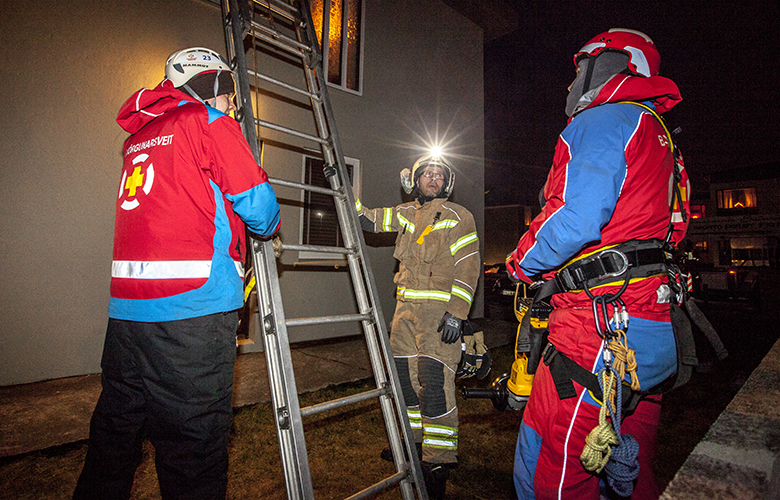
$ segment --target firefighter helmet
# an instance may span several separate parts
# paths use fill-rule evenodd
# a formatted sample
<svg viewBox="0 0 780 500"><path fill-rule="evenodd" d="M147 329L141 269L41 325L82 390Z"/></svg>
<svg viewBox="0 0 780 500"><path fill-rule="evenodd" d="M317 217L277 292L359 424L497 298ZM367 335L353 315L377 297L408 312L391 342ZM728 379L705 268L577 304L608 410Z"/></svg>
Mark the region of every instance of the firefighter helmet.
<svg viewBox="0 0 780 500"><path fill-rule="evenodd" d="M575 67L582 56L594 57L605 51L616 51L624 53L629 57L628 69L635 74L646 77L658 75L660 66L660 55L651 39L640 31L618 28L614 28L598 35L586 43L574 56Z"/></svg>
<svg viewBox="0 0 780 500"><path fill-rule="evenodd" d="M449 197L454 187L454 172L451 166L439 155L428 154L418 159L413 166L411 170L406 168L401 171L401 183L406 193L411 193L416 186L419 179L426 167L431 166L435 166L441 168L444 173L443 187L439 197Z"/></svg>

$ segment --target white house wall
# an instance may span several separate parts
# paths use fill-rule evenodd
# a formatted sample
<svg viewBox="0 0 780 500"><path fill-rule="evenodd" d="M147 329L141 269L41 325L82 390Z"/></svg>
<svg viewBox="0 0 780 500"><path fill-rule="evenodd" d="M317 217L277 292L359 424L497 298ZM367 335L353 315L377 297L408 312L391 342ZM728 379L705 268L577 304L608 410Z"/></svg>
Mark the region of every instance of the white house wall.
<svg viewBox="0 0 780 500"><path fill-rule="evenodd" d="M99 372L108 303L115 194L119 180L122 146L127 134L114 122L119 107L137 88L154 86L162 79L164 61L172 51L197 44L226 53L219 7L202 0L70 1L67 8L53 7L51 2L31 0L4 5L0 33L5 53L11 55L0 78L3 84L0 147L0 216L2 220L0 285L0 386ZM457 173L454 200L472 210L483 235L483 131L482 30L438 0L366 0L362 95L329 90L345 155L361 161L363 203L369 206L394 205L402 201L398 172L423 153L423 138L446 135ZM295 254L281 257L283 294L296 298L285 303L287 317L327 315L324 297L336 297L335 309L353 307L349 293L333 293L337 285L349 292L347 274L299 270ZM394 310L392 246L375 246L368 251L387 321ZM273 135L269 132L263 163L270 176L300 181L302 150L272 149ZM282 237L297 244L300 220L300 194L276 187L283 209ZM294 341L354 333L342 327L289 333ZM312 123L310 114L303 108L293 113L295 121ZM283 111L268 106L265 118L274 121ZM392 239L368 238L371 245L392 245ZM481 316L481 297L471 313Z"/></svg>

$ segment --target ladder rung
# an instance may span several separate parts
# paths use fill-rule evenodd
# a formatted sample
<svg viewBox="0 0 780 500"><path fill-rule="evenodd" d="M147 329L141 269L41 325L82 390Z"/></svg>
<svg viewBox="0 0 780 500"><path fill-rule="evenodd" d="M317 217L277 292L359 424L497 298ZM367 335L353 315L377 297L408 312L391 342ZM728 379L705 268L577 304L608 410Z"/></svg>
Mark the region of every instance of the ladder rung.
<svg viewBox="0 0 780 500"><path fill-rule="evenodd" d="M403 394L390 348L387 327L376 299L378 293L367 256L360 226L355 225L350 182L345 176L340 142L333 117L317 34L310 10L310 0L222 0L223 21L230 59L241 91L242 103L236 114L256 158L262 157L257 138L260 128L275 131L270 136L295 150L321 150L320 158L330 165L326 172L337 166L339 178L328 178L328 184L316 186L304 182L267 178L274 188L295 189L331 196L336 204L339 226L347 243L341 242L342 247L292 244L282 244L280 249L322 253L329 259L346 260L356 307L317 312L335 315L286 319L284 311L279 269L270 244L253 239L252 255L257 281L258 321L262 323L266 341L266 357L276 414L277 436L289 498L312 500L314 495L302 418L330 410L335 413L352 404L363 402L381 407L391 445L400 453L399 442L406 441L408 454L413 437L403 402ZM303 408L297 391L288 329L297 326L315 329L341 328L342 323L350 327L362 326L374 375L378 382L375 387L360 393ZM425 496L422 471L415 455L405 460L397 459L396 469L386 477L349 497L353 500L373 498L394 487L400 487L401 499L410 500ZM299 124L286 113L270 122L253 115L252 102L270 91L272 97L281 98L280 104L292 104L296 109L305 101L314 118L314 127ZM303 70L305 81L292 80L288 73L275 71L276 65L247 68L248 52L278 58L278 62ZM341 311L353 311L349 314L337 314Z"/></svg>
<svg viewBox="0 0 780 500"><path fill-rule="evenodd" d="M402 470L387 478L351 496L347 500L356 500L372 498L379 493L388 489L399 483L407 477L408 477L408 470Z"/></svg>
<svg viewBox="0 0 780 500"><path fill-rule="evenodd" d="M387 388L378 388L373 390L337 399L306 407L300 410L302 416L304 417L323 412L329 410L339 408L356 403L388 394Z"/></svg>
<svg viewBox="0 0 780 500"><path fill-rule="evenodd" d="M287 89L298 93L316 101L321 103L321 97L318 95L281 81L271 77L251 70L247 70L247 73L255 77Z"/></svg>
<svg viewBox="0 0 780 500"><path fill-rule="evenodd" d="M256 124L261 126L285 133L316 142L327 145L330 142L326 139L325 139L289 128L256 118L255 119Z"/></svg>
<svg viewBox="0 0 780 500"><path fill-rule="evenodd" d="M335 323L355 321L364 321L371 320L371 315L367 314L352 314L348 315L343 315L327 316L306 318L290 319L286 321L286 326L303 326Z"/></svg>
<svg viewBox="0 0 780 500"><path fill-rule="evenodd" d="M302 57L311 51L311 47L308 46L281 33L271 28L265 26L252 20L251 25L254 30L250 33L256 37L261 39L273 45L283 49L297 56Z"/></svg>
<svg viewBox="0 0 780 500"><path fill-rule="evenodd" d="M254 3L272 12L280 15L290 20L295 21L295 13L299 12L295 6L276 0L253 0Z"/></svg>
<svg viewBox="0 0 780 500"><path fill-rule="evenodd" d="M271 184L300 189L338 197L342 197L342 194L332 189L291 181L269 177L268 180Z"/></svg>
<svg viewBox="0 0 780 500"><path fill-rule="evenodd" d="M356 250L343 247L335 247L311 245L287 244L282 244L282 249L287 250L308 251L315 252L330 253L348 255L352 255L356 254Z"/></svg>

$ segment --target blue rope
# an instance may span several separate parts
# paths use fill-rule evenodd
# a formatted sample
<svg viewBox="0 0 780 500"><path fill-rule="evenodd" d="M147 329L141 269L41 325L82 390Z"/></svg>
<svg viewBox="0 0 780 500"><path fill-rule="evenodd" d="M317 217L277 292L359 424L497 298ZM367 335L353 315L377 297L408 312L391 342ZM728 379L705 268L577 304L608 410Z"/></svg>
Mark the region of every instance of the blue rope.
<svg viewBox="0 0 780 500"><path fill-rule="evenodd" d="M608 407L619 443L613 448L604 470L607 476L607 483L619 496L628 497L632 494L634 487L633 481L638 477L640 467L638 462L639 444L632 435L622 434L620 430L622 418L622 381L618 380L616 384L617 388L615 411L607 401L603 401Z"/></svg>

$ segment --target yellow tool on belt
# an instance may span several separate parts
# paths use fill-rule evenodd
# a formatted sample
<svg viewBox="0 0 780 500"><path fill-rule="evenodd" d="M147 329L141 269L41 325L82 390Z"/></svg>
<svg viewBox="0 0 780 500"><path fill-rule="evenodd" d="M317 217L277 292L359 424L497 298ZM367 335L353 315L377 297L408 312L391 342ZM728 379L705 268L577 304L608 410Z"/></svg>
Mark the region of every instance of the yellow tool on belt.
<svg viewBox="0 0 780 500"><path fill-rule="evenodd" d="M533 373L529 373L529 360L534 366L538 365L546 335L542 336L547 330L549 311L542 310L540 315L535 308L533 316L528 314L532 308L533 298L527 297L527 288L525 284L518 283L515 292L515 315L519 323L517 330L515 354L515 358L509 374L504 374L495 380L490 389L463 387L461 392L464 399L473 398L482 398L491 399L494 407L500 411L508 409L520 410L525 407L531 392L534 377ZM539 337L536 341L536 349L531 348L533 342L528 339L528 332L523 331L524 326Z"/></svg>

